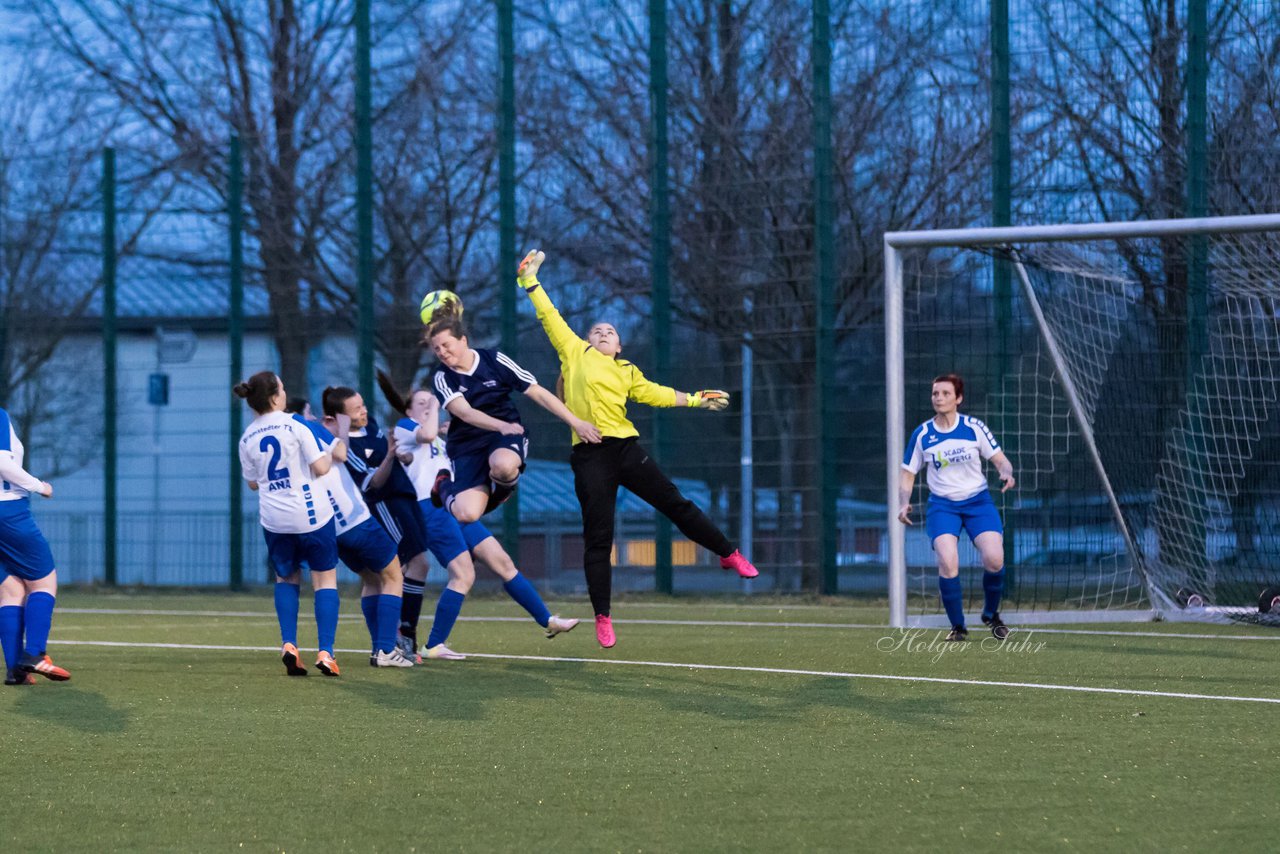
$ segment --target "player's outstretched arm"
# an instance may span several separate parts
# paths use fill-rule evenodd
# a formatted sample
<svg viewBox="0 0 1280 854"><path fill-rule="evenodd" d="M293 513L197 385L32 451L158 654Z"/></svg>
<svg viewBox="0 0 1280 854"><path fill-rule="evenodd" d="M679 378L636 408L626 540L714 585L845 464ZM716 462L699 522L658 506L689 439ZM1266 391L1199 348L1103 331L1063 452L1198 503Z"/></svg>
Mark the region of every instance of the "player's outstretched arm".
<svg viewBox="0 0 1280 854"><path fill-rule="evenodd" d="M575 416L562 401L546 389L539 385L531 385L524 391L525 395L569 425L581 439L589 443L599 443L602 437L598 429L592 424Z"/></svg>
<svg viewBox="0 0 1280 854"><path fill-rule="evenodd" d="M562 357L571 352L580 352L588 346L586 341L577 336L564 320L537 278L537 273L546 254L536 249L530 251L520 263L517 273L517 282L529 297L536 310L537 316L553 346Z"/></svg>

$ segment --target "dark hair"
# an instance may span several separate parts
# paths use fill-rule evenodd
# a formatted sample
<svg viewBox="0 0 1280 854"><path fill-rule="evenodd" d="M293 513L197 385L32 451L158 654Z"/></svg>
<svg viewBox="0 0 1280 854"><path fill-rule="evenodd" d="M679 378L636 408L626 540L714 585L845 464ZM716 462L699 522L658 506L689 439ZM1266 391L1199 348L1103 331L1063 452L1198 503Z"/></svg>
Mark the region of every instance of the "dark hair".
<svg viewBox="0 0 1280 854"><path fill-rule="evenodd" d="M422 346L429 348L431 340L434 336L443 332L449 332L456 338L460 339L466 337L466 332L462 322L460 308L457 301L449 300L444 303L436 310L432 320L426 327L422 340Z"/></svg>
<svg viewBox="0 0 1280 854"><path fill-rule="evenodd" d="M308 402L305 397L293 396L287 399L285 407L285 412L296 414L302 414L308 406Z"/></svg>
<svg viewBox="0 0 1280 854"><path fill-rule="evenodd" d="M338 386L334 387L326 387L322 394L322 406L325 416L335 416L344 412L346 401L357 394L356 390L350 387Z"/></svg>
<svg viewBox="0 0 1280 854"><path fill-rule="evenodd" d="M271 399L280 391L281 385L277 375L272 371L261 371L251 376L247 381L236 384L233 388L233 393L237 396L246 400L248 404L256 413L263 414L271 411Z"/></svg>
<svg viewBox="0 0 1280 854"><path fill-rule="evenodd" d="M952 384L957 398L962 398L964 394L964 381L958 374L952 373L947 373L934 378L933 383L946 382Z"/></svg>
<svg viewBox="0 0 1280 854"><path fill-rule="evenodd" d="M378 384L387 402L396 413L403 415L407 414L409 403L400 393L389 376L379 368L376 374Z"/></svg>

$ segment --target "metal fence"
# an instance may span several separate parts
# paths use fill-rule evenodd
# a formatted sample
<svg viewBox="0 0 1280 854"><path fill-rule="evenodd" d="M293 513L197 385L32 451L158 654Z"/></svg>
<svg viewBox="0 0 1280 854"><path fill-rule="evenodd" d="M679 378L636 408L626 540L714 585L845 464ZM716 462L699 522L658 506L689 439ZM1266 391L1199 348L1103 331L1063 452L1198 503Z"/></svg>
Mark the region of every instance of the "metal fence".
<svg viewBox="0 0 1280 854"><path fill-rule="evenodd" d="M58 497L37 509L72 580L145 584L239 584L262 580L259 536L231 449L243 406L228 393L235 375L271 366L314 399L326 384L355 384L372 400L370 367L378 362L405 388L431 367L418 345L417 299L443 286L462 295L476 344L503 347L549 386L558 365L511 280L517 253L537 244L550 254L542 279L574 327L609 318L621 329L627 355L653 378L681 389L726 388L735 400L729 413L633 411L640 433L669 473L682 479L764 573L754 588L834 593L883 590L883 362L880 236L885 230L1032 222L1250 212L1272 206L1276 87L1269 62L1280 28L1267 3L1141 2L892 2L734 3L654 2L334 3L302 19L210 21L176 8L173 26L125 37L156 42L134 56L74 28L41 27L41 2L13 33L46 49L49 80L74 79L77 91L26 85L49 124L27 123L0 143L0 270L5 317L0 345L0 398L21 428L34 472L53 475ZM493 525L525 567L567 590L580 583L576 516L565 483L522 495ZM636 513L619 533L621 583L670 591L740 589L650 514ZM560 473L569 448L562 424L527 410L535 463ZM231 35L246 35L276 87L228 73L219 59ZM190 30L210 35L175 52L165 39ZM101 75L58 78L100 60ZM272 52L283 33L306 50Z"/></svg>

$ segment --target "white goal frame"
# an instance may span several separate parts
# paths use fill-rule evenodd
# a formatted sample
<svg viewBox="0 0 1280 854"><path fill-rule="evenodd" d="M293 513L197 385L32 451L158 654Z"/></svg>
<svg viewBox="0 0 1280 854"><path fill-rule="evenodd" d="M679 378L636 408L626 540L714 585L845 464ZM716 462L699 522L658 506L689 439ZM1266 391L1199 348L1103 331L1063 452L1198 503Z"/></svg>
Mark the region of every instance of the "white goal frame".
<svg viewBox="0 0 1280 854"><path fill-rule="evenodd" d="M901 250L940 248L1010 248L1019 244L1280 231L1280 214L1125 222L886 232L884 236L887 480L888 578L891 627L909 626L906 603L907 585L904 525L897 518L900 460L906 440L904 354L904 284ZM1099 473L1113 513L1132 556L1144 579L1147 575L1102 464L1070 376L1052 336L1046 334L1044 319L1025 270L1015 256L1013 266L1040 330L1077 427ZM1164 615L1171 604L1148 582L1147 589L1155 610L1114 612L1089 611L1074 615L1075 620L1150 619ZM1057 611L1051 617L1058 622L1073 618Z"/></svg>

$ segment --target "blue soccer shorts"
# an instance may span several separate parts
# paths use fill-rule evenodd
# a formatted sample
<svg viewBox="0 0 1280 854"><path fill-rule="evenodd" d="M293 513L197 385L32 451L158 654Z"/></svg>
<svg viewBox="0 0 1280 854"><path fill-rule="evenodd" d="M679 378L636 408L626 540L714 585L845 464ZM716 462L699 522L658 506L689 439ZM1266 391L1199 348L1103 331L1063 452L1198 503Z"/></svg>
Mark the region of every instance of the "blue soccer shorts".
<svg viewBox="0 0 1280 854"><path fill-rule="evenodd" d="M27 581L34 581L48 576L55 568L53 557L47 541L37 526L30 510L29 499L25 498L0 502L0 582L10 574Z"/></svg>
<svg viewBox="0 0 1280 854"><path fill-rule="evenodd" d="M418 500L404 496L394 496L369 506L376 518L397 545L397 551L402 565L406 565L409 561L426 552L428 547L428 536L425 522Z"/></svg>
<svg viewBox="0 0 1280 854"><path fill-rule="evenodd" d="M926 531L931 543L939 536L949 534L959 537L962 530L973 540L981 533L992 531L1003 534L1003 528L999 514L989 490L984 489L972 497L959 501L930 496L926 506Z"/></svg>
<svg viewBox="0 0 1280 854"><path fill-rule="evenodd" d="M308 533L277 533L264 529L269 561L277 576L286 577L298 572L304 561L312 571L328 571L336 568L338 564L338 554L335 522L332 518L324 525Z"/></svg>
<svg viewBox="0 0 1280 854"><path fill-rule="evenodd" d="M505 435L491 432L487 445L471 450L456 457L450 456L453 470L452 484L452 494L456 496L465 490L491 484L489 456L500 448L505 448L517 454L521 461L520 472L525 470L529 444L528 435Z"/></svg>
<svg viewBox="0 0 1280 854"><path fill-rule="evenodd" d="M367 519L354 528L343 533L337 539L338 554L342 562L352 571L358 574L362 572L379 573L397 557L397 546L385 529L372 519Z"/></svg>

